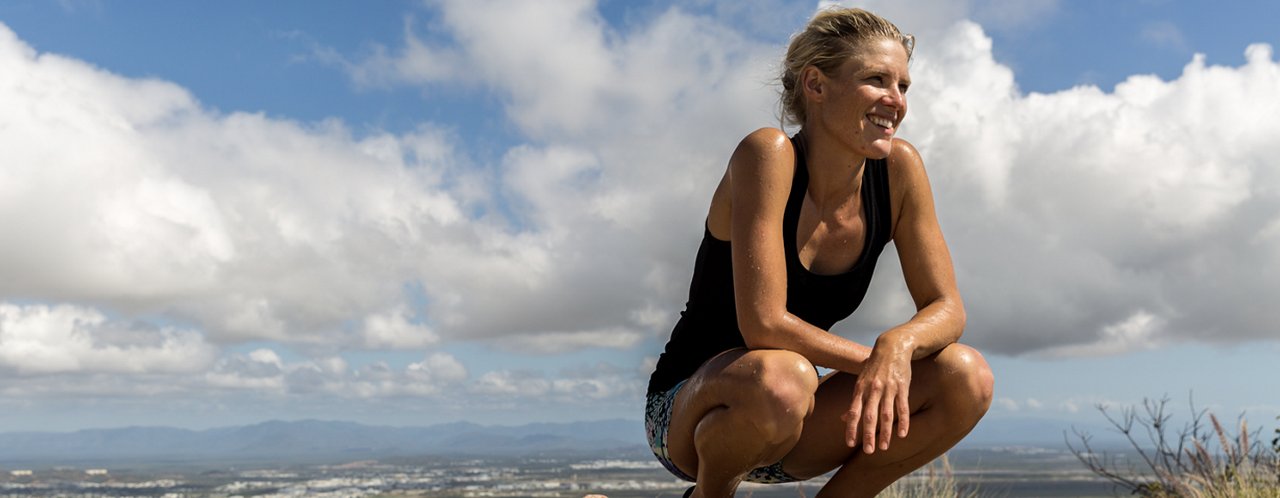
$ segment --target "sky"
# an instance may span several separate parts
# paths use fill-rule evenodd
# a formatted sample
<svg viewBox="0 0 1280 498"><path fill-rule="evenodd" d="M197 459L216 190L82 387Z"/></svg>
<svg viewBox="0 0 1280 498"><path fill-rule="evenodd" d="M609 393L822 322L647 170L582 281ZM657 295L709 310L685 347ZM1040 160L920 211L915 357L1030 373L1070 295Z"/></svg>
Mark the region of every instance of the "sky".
<svg viewBox="0 0 1280 498"><path fill-rule="evenodd" d="M504 424L640 417L645 384L684 300L709 198L735 144L753 129L778 125L776 72L786 42L824 2L705 0L450 0L366 2L139 2L66 0L0 3L0 432L147 425L204 428L270 420L321 419L404 426L457 421ZM884 15L917 38L908 115L898 136L915 144L925 161L969 316L963 341L983 351L996 373L996 398L986 424L1023 417L1070 422L1100 420L1094 405L1124 406L1162 395L1273 424L1280 409L1271 381L1280 352L1273 302L1280 296L1280 99L1280 15L1268 2L988 0L870 1L857 4ZM867 343L914 312L893 251L886 251L866 303L833 332Z"/></svg>

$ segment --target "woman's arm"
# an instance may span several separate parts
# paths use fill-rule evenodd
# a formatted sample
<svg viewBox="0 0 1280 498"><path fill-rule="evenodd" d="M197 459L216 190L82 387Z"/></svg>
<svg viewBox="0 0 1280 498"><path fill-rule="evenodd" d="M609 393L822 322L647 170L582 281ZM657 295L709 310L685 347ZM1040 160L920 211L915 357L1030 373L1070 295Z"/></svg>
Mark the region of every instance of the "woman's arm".
<svg viewBox="0 0 1280 498"><path fill-rule="evenodd" d="M891 182L901 185L899 189L901 201L892 235L899 257L906 285L917 308L917 313L908 321L883 333L876 342L894 342L910 350L912 359L919 359L932 354L957 341L961 335L966 321L965 310L957 286L950 254L937 220L931 188L923 163L918 153L910 143L899 139L894 141L890 159Z"/></svg>
<svg viewBox="0 0 1280 498"><path fill-rule="evenodd" d="M900 203L897 207L892 237L898 252L906 284L917 308L916 314L905 323L889 329L878 337L856 385L850 409L844 418L851 424L845 438L851 447L860 439L866 453L888 448L896 420L898 437L905 437L909 429L908 395L911 379L911 361L933 354L958 340L965 325L965 312L956 284L950 255L936 218L931 190L920 156L907 141L895 140L889 159L891 189Z"/></svg>

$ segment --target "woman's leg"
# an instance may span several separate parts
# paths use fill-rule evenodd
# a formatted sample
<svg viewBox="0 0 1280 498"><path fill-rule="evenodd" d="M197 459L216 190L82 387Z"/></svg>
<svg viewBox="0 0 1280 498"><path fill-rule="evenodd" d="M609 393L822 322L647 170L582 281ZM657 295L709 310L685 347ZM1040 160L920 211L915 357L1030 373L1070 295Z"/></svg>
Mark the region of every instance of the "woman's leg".
<svg viewBox="0 0 1280 498"><path fill-rule="evenodd" d="M671 459L681 470L698 479L694 497L730 497L743 477L757 467L775 463L788 453L800 438L805 418L812 413L818 381L813 367L803 356L789 351L736 349L723 353L704 364L679 391L672 412L667 445Z"/></svg>
<svg viewBox="0 0 1280 498"><path fill-rule="evenodd" d="M856 376L839 372L825 378L818 390L812 415L805 420L803 433L791 452L783 460L783 467L789 474L800 477L818 476L836 468L840 469L820 492L818 497L872 497L906 474L928 463L958 443L977 423L988 409L992 396L993 378L989 367L977 350L955 343L932 356L913 363L909 402L911 410L910 431L907 437L892 439L888 450L868 454L845 445L846 422L841 417L849 410Z"/></svg>

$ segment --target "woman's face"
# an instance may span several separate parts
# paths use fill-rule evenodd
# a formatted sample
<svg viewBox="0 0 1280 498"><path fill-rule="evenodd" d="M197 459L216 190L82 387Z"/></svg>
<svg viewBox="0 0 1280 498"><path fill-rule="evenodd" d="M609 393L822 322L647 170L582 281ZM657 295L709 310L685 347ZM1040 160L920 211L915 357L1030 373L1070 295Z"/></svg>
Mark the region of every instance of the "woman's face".
<svg viewBox="0 0 1280 498"><path fill-rule="evenodd" d="M899 42L883 38L864 43L859 51L837 69L836 73L826 78L821 100L818 104L817 125L825 128L838 140L863 157L884 158L889 154L893 137L907 110L906 92L910 83L906 50Z"/></svg>

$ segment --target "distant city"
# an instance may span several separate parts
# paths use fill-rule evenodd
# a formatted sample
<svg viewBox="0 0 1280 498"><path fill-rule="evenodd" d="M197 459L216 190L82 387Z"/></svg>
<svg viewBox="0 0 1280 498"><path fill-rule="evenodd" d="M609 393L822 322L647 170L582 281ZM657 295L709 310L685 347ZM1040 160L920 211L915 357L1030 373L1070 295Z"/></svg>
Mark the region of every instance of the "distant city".
<svg viewBox="0 0 1280 498"><path fill-rule="evenodd" d="M611 498L678 497L689 484L672 477L653 458L645 444L637 444L639 428L636 421L616 420L563 424L532 424L518 427L484 426L461 423L419 428L374 427L342 422L305 421L279 422L196 431L168 428L137 428L88 430L68 433L0 433L0 497L345 497L577 497L601 493ZM978 496L1097 497L1113 495L1110 485L1089 473L1064 446L1046 443L1023 445L973 445L950 452L951 471L962 487ZM827 480L820 478L800 484L776 485L745 485L739 495L757 498L813 496Z"/></svg>
<svg viewBox="0 0 1280 498"><path fill-rule="evenodd" d="M658 496L683 491L684 485L664 473L658 463L632 460L578 460L557 458L483 459L386 462L360 461L331 465L314 465L278 468L182 470L171 468L80 469L61 467L42 470L20 469L6 470L0 477L0 496L115 497L135 496L160 497L319 497L418 496L422 497L471 496L523 496L538 497L581 496L587 493L606 493L612 496Z"/></svg>
<svg viewBox="0 0 1280 498"><path fill-rule="evenodd" d="M114 469L58 467L43 469L7 469L0 476L0 496L81 498L100 497L256 497L263 498L306 497L334 498L391 497L581 497L587 494L604 494L612 498L676 497L689 485L670 476L652 458L584 459L569 457L496 457L450 460L445 458L370 460L327 465L287 465L276 468L201 468L190 463L152 466L136 465ZM984 459L990 471L956 468L955 475L965 488L980 496L1060 496L1064 497L1111 496L1110 486L1081 470L1061 465L1069 455L1050 450L1027 448L1005 448L963 456L963 468ZM765 498L813 496L827 479L820 478L801 484L777 485L744 485L742 495ZM1012 468L1007 463L1022 460Z"/></svg>

